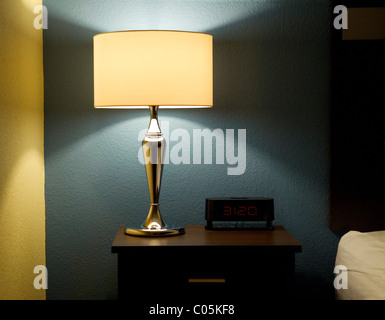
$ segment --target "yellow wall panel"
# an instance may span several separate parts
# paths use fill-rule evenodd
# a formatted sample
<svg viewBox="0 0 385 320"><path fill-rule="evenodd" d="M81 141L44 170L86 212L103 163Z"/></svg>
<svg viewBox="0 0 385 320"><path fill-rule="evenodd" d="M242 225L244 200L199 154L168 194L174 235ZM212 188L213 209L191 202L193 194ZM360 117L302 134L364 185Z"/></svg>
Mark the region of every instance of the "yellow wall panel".
<svg viewBox="0 0 385 320"><path fill-rule="evenodd" d="M0 0L0 7L0 148L1 152L0 161L0 299L45 299L45 290L36 290L33 284L34 279L38 275L33 273L34 267L38 265L45 265L45 213L44 190L44 115L43 92L43 56L42 31L34 28L34 21L37 16L34 12L35 7L42 4L42 0Z"/></svg>

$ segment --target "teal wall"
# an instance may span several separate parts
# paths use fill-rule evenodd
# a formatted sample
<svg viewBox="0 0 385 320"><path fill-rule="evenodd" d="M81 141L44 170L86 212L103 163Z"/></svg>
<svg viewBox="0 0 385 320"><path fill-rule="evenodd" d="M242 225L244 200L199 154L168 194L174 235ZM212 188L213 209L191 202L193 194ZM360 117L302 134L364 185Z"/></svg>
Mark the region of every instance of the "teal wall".
<svg viewBox="0 0 385 320"><path fill-rule="evenodd" d="M208 32L214 36L214 105L212 109L188 110L160 110L160 121L169 124L169 130L186 129L192 137L193 129L247 129L247 161L245 174L237 176L227 176L227 164L165 164L161 194L161 212L169 224L204 224L205 197L214 196L267 196L275 199L275 223L284 225L303 245L303 252L297 255L296 271L298 287L297 298L318 297L328 299L333 297L333 269L338 237L328 229L329 187L329 49L330 15L329 1L287 0L182 1L150 0L138 1L108 0L43 0L49 12L49 29L44 32L46 201L47 266L49 271L48 299L114 299L117 295L117 261L111 250L112 241L119 225L137 226L143 222L148 210L149 200L144 166L138 161L139 146L138 133L148 125L149 113L144 110L94 110L93 105L93 73L92 36L101 32L138 29L164 29ZM178 143L170 141L170 147Z"/></svg>

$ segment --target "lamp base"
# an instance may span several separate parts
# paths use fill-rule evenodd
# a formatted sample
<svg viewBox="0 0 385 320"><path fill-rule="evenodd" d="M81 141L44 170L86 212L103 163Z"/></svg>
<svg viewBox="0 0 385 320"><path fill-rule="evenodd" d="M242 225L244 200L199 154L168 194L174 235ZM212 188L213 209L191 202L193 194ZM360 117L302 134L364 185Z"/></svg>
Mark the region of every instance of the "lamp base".
<svg viewBox="0 0 385 320"><path fill-rule="evenodd" d="M161 237L172 236L181 235L185 233L185 231L183 227L179 228L167 228L154 230L152 229L144 229L146 228L139 229L127 228L125 232L127 235L145 237Z"/></svg>

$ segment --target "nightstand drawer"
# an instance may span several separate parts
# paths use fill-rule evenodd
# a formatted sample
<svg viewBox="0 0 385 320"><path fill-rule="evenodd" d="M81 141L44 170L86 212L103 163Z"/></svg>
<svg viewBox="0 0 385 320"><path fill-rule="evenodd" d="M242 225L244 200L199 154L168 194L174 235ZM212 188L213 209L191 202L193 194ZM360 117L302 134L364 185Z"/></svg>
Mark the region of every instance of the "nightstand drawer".
<svg viewBox="0 0 385 320"><path fill-rule="evenodd" d="M115 242L113 252L118 253L118 287L119 299L129 299L133 301L150 303L152 297L154 303L186 302L186 297L199 301L231 303L248 301L252 302L258 299L274 298L293 298L295 266L295 252L301 251L301 246L286 230L277 228L273 231L236 232L228 231L206 231L203 226L195 226L190 228L186 225L186 235L153 241L126 236ZM149 295L153 291L158 293ZM146 243L150 245L141 245Z"/></svg>

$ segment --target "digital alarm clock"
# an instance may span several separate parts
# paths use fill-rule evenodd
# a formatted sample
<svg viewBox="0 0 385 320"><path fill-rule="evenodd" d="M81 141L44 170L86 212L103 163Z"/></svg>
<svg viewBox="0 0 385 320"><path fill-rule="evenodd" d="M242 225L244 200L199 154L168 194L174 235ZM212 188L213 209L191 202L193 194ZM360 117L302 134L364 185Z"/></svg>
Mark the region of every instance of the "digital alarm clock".
<svg viewBox="0 0 385 320"><path fill-rule="evenodd" d="M207 222L206 229L226 230L235 229L260 229L270 230L274 229L273 225L274 215L274 200L270 198L255 197L249 198L206 198L206 210L205 217Z"/></svg>

